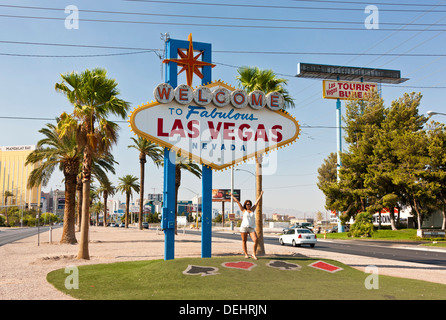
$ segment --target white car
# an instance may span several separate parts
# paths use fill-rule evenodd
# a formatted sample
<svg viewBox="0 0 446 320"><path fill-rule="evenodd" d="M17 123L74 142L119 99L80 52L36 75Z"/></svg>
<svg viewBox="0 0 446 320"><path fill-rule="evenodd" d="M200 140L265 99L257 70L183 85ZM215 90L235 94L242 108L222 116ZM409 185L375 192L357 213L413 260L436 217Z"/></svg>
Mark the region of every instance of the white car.
<svg viewBox="0 0 446 320"><path fill-rule="evenodd" d="M304 228L291 228L293 229L289 229L285 230L283 234L279 237L279 241L281 245L290 244L294 246L300 246L303 244L308 244L312 247L314 247L317 241L317 237L316 236L311 230Z"/></svg>

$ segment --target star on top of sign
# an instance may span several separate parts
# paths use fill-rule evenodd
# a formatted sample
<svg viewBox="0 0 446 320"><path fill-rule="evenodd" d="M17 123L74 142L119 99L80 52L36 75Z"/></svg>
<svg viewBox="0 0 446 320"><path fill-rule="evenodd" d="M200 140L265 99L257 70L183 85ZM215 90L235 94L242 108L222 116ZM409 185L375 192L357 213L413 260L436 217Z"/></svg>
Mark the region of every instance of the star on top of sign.
<svg viewBox="0 0 446 320"><path fill-rule="evenodd" d="M199 69L204 66L208 66L215 67L215 64L210 63L198 60L198 58L204 53L201 51L194 57L194 52L192 38L192 34L189 34L188 39L189 43L189 47L185 52L181 51L185 49L178 49L178 55L181 57L177 59L164 59L163 62L164 63L174 62L183 68L177 73L179 74L186 70L186 77L188 86L192 86L193 73L202 79L203 75Z"/></svg>

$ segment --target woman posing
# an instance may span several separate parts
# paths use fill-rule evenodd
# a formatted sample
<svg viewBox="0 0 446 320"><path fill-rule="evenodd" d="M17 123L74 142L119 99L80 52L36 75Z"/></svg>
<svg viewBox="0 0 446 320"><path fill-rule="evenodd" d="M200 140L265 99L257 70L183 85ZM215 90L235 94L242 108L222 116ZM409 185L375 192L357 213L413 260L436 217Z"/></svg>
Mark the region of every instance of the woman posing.
<svg viewBox="0 0 446 320"><path fill-rule="evenodd" d="M247 251L247 238L249 234L254 244L252 258L257 259L256 255L256 251L258 243L258 238L255 229L256 225L255 218L255 210L258 202L263 195L263 190L253 206L251 200L246 200L242 206L240 202L235 198L233 194L230 194L234 200L238 205L240 209L243 214L242 222L240 228L241 235L242 241L243 251L245 255L245 258L249 258Z"/></svg>

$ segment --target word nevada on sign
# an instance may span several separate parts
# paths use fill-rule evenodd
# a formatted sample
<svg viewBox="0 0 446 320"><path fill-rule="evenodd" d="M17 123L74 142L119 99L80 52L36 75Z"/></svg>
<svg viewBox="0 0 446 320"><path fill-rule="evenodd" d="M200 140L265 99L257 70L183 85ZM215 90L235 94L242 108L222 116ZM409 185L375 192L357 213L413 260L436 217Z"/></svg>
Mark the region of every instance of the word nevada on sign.
<svg viewBox="0 0 446 320"><path fill-rule="evenodd" d="M135 109L130 116L130 125L134 133L154 143L175 151L183 156L215 169L220 170L253 157L294 142L298 137L300 131L298 122L282 108L283 104L283 97L277 93L266 95L257 92L249 95L242 90L237 90L222 82L218 81L194 89L185 85L180 85L174 89L167 84L159 85L154 91L157 101L142 105Z"/></svg>
<svg viewBox="0 0 446 320"><path fill-rule="evenodd" d="M370 83L350 81L341 81L323 80L323 98L328 99L342 99L344 100L352 98L356 98L361 99L366 98L368 94L372 91L377 90L377 83Z"/></svg>

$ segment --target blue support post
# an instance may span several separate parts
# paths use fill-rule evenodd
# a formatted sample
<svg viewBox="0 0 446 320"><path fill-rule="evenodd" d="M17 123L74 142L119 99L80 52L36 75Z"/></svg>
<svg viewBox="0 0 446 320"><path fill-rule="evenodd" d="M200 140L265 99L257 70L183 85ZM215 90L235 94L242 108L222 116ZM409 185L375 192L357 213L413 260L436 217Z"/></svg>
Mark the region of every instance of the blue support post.
<svg viewBox="0 0 446 320"><path fill-rule="evenodd" d="M164 147L164 176L163 199L163 203L161 227L164 231L165 237L165 241L164 260L170 260L174 259L175 248L175 164L176 154ZM177 64L165 64L165 82L170 84L174 89L177 85ZM166 44L165 53L166 51L166 58L177 58L177 48L171 43L175 43L175 41L169 40Z"/></svg>
<svg viewBox="0 0 446 320"><path fill-rule="evenodd" d="M202 233L202 258L210 258L212 251L212 169L209 167L203 165L202 168Z"/></svg>
<svg viewBox="0 0 446 320"><path fill-rule="evenodd" d="M164 187L163 200L162 223L161 227L164 231L165 235L165 249L164 254L165 260L170 260L174 259L175 223L175 160L176 154L172 152L166 148L164 148Z"/></svg>
<svg viewBox="0 0 446 320"><path fill-rule="evenodd" d="M212 169L204 165L202 167L202 258L210 258L212 253ZM210 63L212 63L211 44L202 44L203 56L203 61ZM212 81L212 70L211 66L204 66L202 69L203 76L202 83L204 85ZM195 49L195 43L194 46Z"/></svg>

